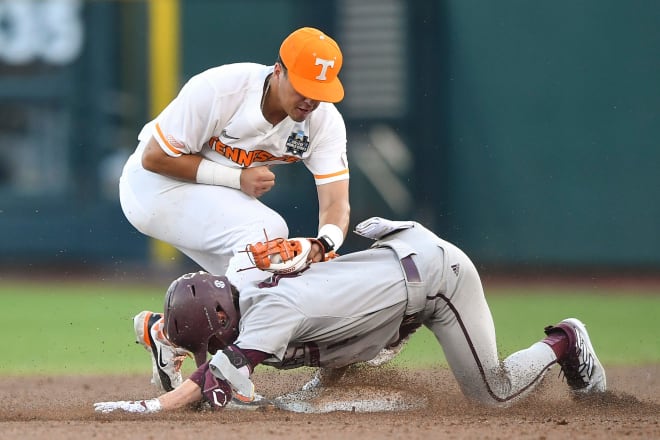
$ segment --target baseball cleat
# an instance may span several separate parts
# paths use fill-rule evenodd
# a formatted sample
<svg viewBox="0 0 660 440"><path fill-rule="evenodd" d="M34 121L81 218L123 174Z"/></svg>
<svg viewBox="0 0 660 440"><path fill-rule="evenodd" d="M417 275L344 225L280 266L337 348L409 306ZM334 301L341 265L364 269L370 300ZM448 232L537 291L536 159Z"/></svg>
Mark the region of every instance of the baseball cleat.
<svg viewBox="0 0 660 440"><path fill-rule="evenodd" d="M372 367L378 367L385 364L390 362L396 358L410 338L410 335L398 341L395 345L381 349L378 355L365 363Z"/></svg>
<svg viewBox="0 0 660 440"><path fill-rule="evenodd" d="M395 343L385 347L380 351L378 355L365 363L368 365L374 367L380 366L390 362L399 355L399 354L410 339L411 336L420 328L421 324L414 321L404 321L399 330L399 338Z"/></svg>
<svg viewBox="0 0 660 440"><path fill-rule="evenodd" d="M255 394L254 400L250 401L251 402L242 401L234 397L225 407L225 409L234 410L245 410L249 411L262 409L267 408L274 404L268 399L256 393Z"/></svg>
<svg viewBox="0 0 660 440"><path fill-rule="evenodd" d="M573 318L569 318L562 321L555 326L549 326L545 328L545 333L548 334L561 330L568 336L569 346L567 353L557 360L560 366L568 384L575 393L584 394L599 392L604 392L606 389L606 377L604 368L598 359L589 338L585 325L577 319Z"/></svg>
<svg viewBox="0 0 660 440"><path fill-rule="evenodd" d="M343 378L349 367L345 366L343 367L334 368L326 367L322 367L317 369L312 379L305 383L301 389L303 391L310 391L318 388L325 387L334 386Z"/></svg>
<svg viewBox="0 0 660 440"><path fill-rule="evenodd" d="M151 383L165 391L170 391L177 387L182 383L181 366L188 352L184 350L173 347L165 337L163 333L163 317L161 314L148 311L143 311L134 317L134 326L136 337L136 342L142 346L151 354L152 366L152 376Z"/></svg>

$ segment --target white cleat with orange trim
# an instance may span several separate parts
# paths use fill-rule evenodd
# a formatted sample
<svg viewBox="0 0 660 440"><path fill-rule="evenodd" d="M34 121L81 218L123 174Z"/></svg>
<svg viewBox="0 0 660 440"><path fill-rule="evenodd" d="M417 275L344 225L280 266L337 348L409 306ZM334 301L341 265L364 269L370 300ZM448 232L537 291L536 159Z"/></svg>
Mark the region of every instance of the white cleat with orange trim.
<svg viewBox="0 0 660 440"><path fill-rule="evenodd" d="M170 391L179 386L182 382L181 367L184 360L189 353L184 350L173 347L163 334L163 314L147 311L143 311L134 317L134 326L136 337L136 343L140 344L151 354L152 366L152 376L151 383L164 391Z"/></svg>

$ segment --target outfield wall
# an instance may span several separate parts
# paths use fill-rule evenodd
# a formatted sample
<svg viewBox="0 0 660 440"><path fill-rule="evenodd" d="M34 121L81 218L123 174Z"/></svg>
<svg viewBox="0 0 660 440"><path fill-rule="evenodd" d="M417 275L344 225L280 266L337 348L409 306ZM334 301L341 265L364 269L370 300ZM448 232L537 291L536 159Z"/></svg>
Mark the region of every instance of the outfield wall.
<svg viewBox="0 0 660 440"><path fill-rule="evenodd" d="M349 160L351 164L353 224L369 215L419 219L465 249L484 267L596 267L660 269L660 235L656 232L660 214L660 148L660 56L660 3L651 1L586 0L578 3L562 1L545 4L509 0L487 3L475 0L413 2L386 0L310 2L299 0L212 0L166 1L176 5L180 33L175 76L180 84L202 69L223 63L241 61L274 62L280 40L292 29L305 25L319 26L335 37L346 53L343 75L348 97L339 105L349 128ZM159 23L147 1L60 2L59 15L47 11L50 1L4 0L0 12L0 132L0 262L4 265L109 263L121 266L150 260L150 242L125 222L117 201L116 180L123 160L134 147L136 134L152 112L150 22ZM285 215L295 236L314 234L316 198L311 178L303 167L278 171L278 189L264 199ZM351 237L343 250L347 252L367 243Z"/></svg>

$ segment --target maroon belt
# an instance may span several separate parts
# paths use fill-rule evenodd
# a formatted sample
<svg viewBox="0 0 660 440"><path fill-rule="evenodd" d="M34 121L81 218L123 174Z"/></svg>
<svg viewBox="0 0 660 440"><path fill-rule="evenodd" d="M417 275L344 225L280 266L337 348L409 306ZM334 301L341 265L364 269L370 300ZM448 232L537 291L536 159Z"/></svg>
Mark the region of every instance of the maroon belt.
<svg viewBox="0 0 660 440"><path fill-rule="evenodd" d="M400 260L403 271L408 282L421 282L421 278L417 267L411 255L405 257Z"/></svg>

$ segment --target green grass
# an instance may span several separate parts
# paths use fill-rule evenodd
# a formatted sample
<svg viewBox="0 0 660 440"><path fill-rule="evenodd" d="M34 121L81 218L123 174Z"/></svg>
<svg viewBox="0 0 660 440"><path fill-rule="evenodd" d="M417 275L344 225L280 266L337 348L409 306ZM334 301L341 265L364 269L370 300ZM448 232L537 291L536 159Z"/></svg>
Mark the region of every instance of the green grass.
<svg viewBox="0 0 660 440"><path fill-rule="evenodd" d="M593 290L567 288L563 290L539 288L529 289L491 289L487 297L495 324L499 354L505 356L529 346L544 337L543 328L547 325L554 324L562 319L572 317L578 318L586 324L593 344L601 361L608 365L640 365L660 362L660 295L638 292L606 291L597 295ZM402 353L402 362L427 365L438 362L445 363L444 357L432 333L424 328L412 337L409 345Z"/></svg>
<svg viewBox="0 0 660 440"><path fill-rule="evenodd" d="M5 283L0 286L0 332L2 336L0 364L0 375L65 374L150 373L150 364L146 352L134 343L132 317L143 309L161 311L165 287L123 285L108 283L89 284L75 283ZM660 325L657 320L660 313L660 295L646 293L610 291L597 295L593 290L528 288L524 289L491 289L488 299L494 317L500 354L504 356L530 345L543 337L543 327L567 317L577 317L586 322L601 361L607 365L627 365L660 363ZM441 349L430 332L423 329L416 333L397 360L400 365L423 366L445 362Z"/></svg>
<svg viewBox="0 0 660 440"><path fill-rule="evenodd" d="M0 332L4 337L0 367L0 374L60 374L127 373L150 370L150 365L145 351L135 344L132 317L141 310L162 310L164 290L153 287L142 287L107 284L48 284L22 283L17 285L3 285L0 289Z"/></svg>

